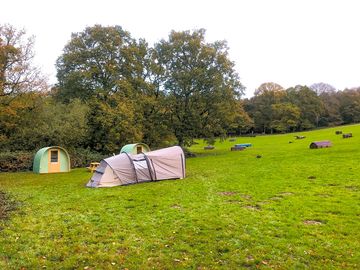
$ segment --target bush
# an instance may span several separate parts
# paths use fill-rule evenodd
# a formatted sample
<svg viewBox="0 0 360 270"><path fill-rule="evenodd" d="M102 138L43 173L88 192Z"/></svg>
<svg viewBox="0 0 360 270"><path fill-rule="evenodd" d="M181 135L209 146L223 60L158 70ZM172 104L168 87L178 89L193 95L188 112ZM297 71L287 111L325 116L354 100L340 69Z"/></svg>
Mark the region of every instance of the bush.
<svg viewBox="0 0 360 270"><path fill-rule="evenodd" d="M9 151L5 152L0 152L0 172L11 172L24 171L28 171L32 169L33 158L35 153L26 151L14 151L12 152Z"/></svg>
<svg viewBox="0 0 360 270"><path fill-rule="evenodd" d="M99 161L105 158L110 156L108 155L104 155L97 152L94 152L88 149L78 148L74 149L72 149L68 151L70 156L71 164L71 168L75 168L84 167L88 166L91 162L101 162Z"/></svg>

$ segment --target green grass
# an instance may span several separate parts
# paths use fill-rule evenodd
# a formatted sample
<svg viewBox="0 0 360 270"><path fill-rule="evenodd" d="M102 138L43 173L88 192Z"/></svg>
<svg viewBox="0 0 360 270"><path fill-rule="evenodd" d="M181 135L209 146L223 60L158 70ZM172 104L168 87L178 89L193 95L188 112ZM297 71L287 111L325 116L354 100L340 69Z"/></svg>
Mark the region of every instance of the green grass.
<svg viewBox="0 0 360 270"><path fill-rule="evenodd" d="M187 160L187 176L184 180L164 181L104 189L90 189L84 187L91 175L84 169L78 169L66 174L38 175L30 173L0 173L0 187L21 203L21 208L12 213L11 219L0 224L0 269L39 269L43 267L50 269L263 269L360 269L360 125L299 133L307 138L295 141L293 134L247 138L238 138L235 143L250 142L254 146L238 153L228 151L234 142L216 142L216 150L204 151L202 142L191 149L199 156ZM311 141L328 139L333 142L333 148L312 150L308 148ZM344 139L334 133L338 129L353 133L354 138Z"/></svg>

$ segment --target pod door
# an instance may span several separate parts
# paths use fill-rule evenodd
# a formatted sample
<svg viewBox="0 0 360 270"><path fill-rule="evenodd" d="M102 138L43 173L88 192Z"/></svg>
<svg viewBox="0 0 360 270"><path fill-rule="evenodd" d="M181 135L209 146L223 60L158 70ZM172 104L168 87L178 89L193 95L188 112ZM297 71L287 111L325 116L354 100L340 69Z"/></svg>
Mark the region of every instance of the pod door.
<svg viewBox="0 0 360 270"><path fill-rule="evenodd" d="M51 173L60 172L60 151L57 149L52 149L48 151L48 172Z"/></svg>

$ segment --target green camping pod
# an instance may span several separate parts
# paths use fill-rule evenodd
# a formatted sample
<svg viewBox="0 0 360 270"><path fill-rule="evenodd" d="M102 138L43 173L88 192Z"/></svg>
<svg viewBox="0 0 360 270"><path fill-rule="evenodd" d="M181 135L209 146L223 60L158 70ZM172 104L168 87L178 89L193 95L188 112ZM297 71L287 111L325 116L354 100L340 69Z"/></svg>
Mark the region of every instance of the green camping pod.
<svg viewBox="0 0 360 270"><path fill-rule="evenodd" d="M69 155L65 149L61 147L57 146L53 146L49 147L46 147L39 150L36 154L34 158L33 167L33 173L47 173L70 172L70 159Z"/></svg>
<svg viewBox="0 0 360 270"><path fill-rule="evenodd" d="M121 151L119 152L122 153L137 154L149 152L150 150L149 146L143 143L136 143L134 144L128 144L122 147Z"/></svg>

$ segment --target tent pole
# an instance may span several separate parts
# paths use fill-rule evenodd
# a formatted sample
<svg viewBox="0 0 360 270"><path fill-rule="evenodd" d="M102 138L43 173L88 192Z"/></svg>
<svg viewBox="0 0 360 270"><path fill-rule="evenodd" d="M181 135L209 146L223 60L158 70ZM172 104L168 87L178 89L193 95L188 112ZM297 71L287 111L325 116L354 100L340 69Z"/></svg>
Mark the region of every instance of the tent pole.
<svg viewBox="0 0 360 270"><path fill-rule="evenodd" d="M138 178L135 167L133 161L129 155L128 153L124 152L128 158L131 164L135 175L135 179L138 184Z"/></svg>
<svg viewBox="0 0 360 270"><path fill-rule="evenodd" d="M151 168L150 163L148 157L144 154L146 153L142 153L146 161L148 168L151 180L152 181L154 181L153 176L151 170Z"/></svg>

